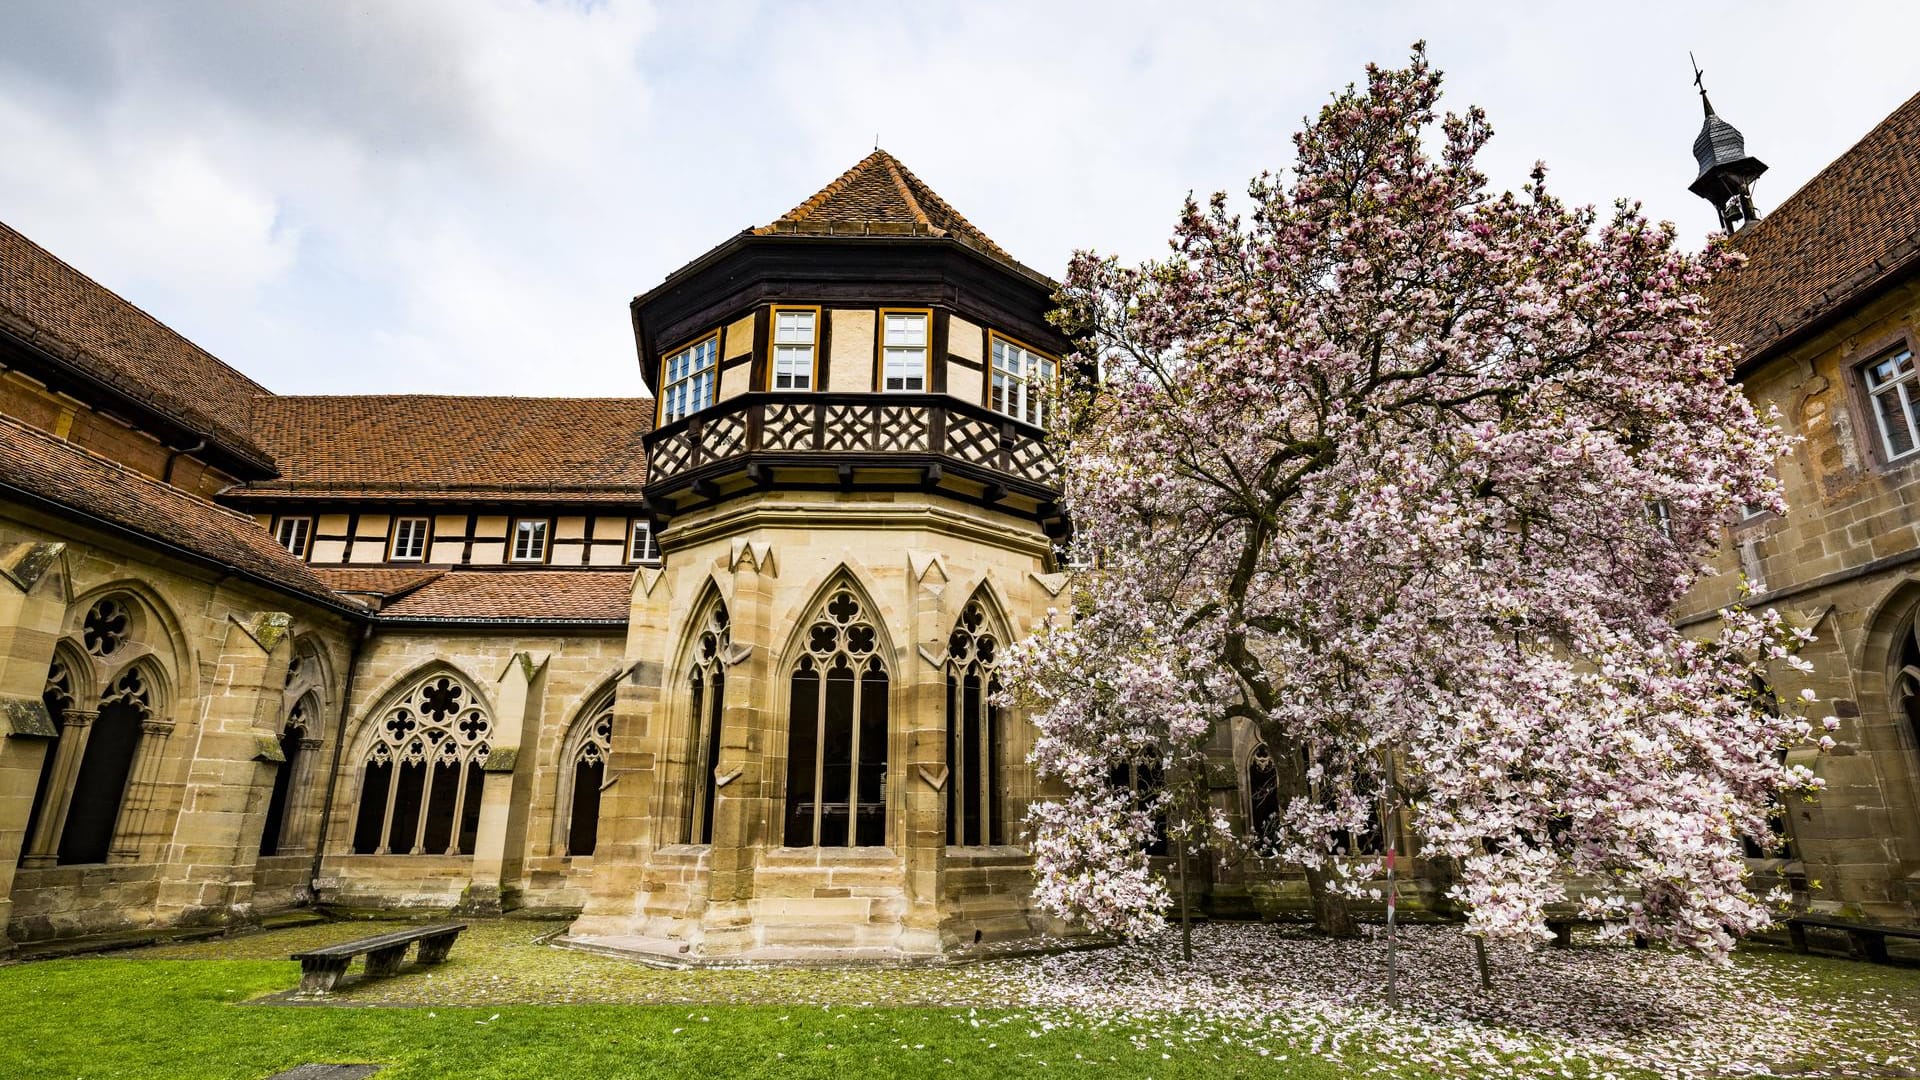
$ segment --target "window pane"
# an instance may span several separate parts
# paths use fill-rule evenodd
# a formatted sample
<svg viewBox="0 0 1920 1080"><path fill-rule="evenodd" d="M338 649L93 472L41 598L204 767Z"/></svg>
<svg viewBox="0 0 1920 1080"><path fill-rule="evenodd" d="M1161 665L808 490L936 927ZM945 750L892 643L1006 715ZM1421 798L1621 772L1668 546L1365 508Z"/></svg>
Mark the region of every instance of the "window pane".
<svg viewBox="0 0 1920 1080"><path fill-rule="evenodd" d="M1887 388L1874 394L1874 403L1883 438L1883 445L1886 455L1890 459L1902 456L1913 451L1915 444L1914 434L1910 426L1905 401L1910 384L1903 384Z"/></svg>

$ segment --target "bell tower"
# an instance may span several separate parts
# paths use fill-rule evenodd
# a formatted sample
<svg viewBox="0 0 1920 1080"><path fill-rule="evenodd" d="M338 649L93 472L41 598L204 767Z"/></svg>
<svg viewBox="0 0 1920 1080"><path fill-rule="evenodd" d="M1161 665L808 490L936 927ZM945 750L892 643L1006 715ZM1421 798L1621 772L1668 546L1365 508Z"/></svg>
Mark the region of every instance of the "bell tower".
<svg viewBox="0 0 1920 1080"><path fill-rule="evenodd" d="M1760 218L1752 194L1752 183L1768 169L1760 160L1746 153L1743 134L1715 113L1704 87L1703 73L1695 64L1695 82L1701 97L1704 113L1704 123L1692 146L1699 172L1689 189L1715 207L1723 229L1731 235Z"/></svg>

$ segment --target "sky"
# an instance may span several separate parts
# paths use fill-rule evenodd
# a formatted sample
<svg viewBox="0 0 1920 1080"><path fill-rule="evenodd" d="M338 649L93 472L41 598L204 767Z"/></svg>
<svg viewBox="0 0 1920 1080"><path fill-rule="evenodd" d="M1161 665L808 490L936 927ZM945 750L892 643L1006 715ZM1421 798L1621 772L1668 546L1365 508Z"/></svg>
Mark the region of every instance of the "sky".
<svg viewBox="0 0 1920 1080"><path fill-rule="evenodd" d="M1135 260L1160 256L1186 192L1243 191L1252 175L1290 164L1292 132L1370 61L1398 65L1420 39L1446 77L1446 106L1482 105L1497 132L1482 161L1496 188L1518 187L1534 160L1547 162L1551 187L1576 204L1636 198L1696 247L1716 224L1710 207L1686 192L1701 115L1687 52L1699 58L1716 109L1772 169L1755 187L1764 214L1920 88L1920 2L1781 2L1443 3L995 2L525 2L521 0L176 0L162 5L76 0L9 0L0 47L0 218L274 391L643 395L626 302L739 230L772 221L881 144L1019 260L1057 277L1073 249L1090 248Z"/></svg>

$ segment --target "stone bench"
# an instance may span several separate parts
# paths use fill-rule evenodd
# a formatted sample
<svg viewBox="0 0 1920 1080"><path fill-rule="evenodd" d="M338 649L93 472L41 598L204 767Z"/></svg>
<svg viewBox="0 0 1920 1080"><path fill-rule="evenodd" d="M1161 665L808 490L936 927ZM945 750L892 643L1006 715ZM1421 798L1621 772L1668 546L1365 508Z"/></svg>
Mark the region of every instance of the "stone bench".
<svg viewBox="0 0 1920 1080"><path fill-rule="evenodd" d="M411 945L419 941L417 965L436 965L444 961L458 935L468 927L463 923L446 923L398 931L293 954L291 958L302 965L302 976L298 993L305 995L326 995L335 988L356 956L366 955L365 974L370 977L382 977L394 974L399 970Z"/></svg>
<svg viewBox="0 0 1920 1080"><path fill-rule="evenodd" d="M1885 938L1894 937L1920 940L1920 927L1906 927L1813 916L1801 916L1787 919L1788 931L1795 953L1809 953L1809 948L1806 931L1808 927L1839 931L1847 935L1852 955L1876 963L1890 962Z"/></svg>

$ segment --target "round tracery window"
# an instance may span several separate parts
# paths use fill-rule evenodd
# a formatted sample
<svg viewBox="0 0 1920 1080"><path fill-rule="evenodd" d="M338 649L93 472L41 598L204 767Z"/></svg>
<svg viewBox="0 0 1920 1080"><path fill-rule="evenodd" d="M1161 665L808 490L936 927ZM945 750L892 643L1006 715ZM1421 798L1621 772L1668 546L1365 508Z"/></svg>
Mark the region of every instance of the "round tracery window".
<svg viewBox="0 0 1920 1080"><path fill-rule="evenodd" d="M88 612L83 621L82 634L84 646L89 653L98 657L107 657L119 650L125 642L130 628L131 619L125 605L116 599L108 598L97 602Z"/></svg>

